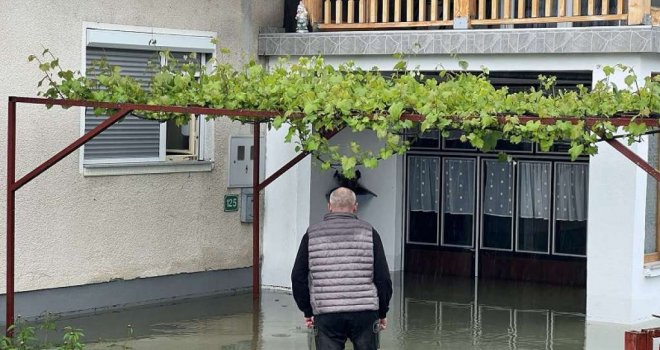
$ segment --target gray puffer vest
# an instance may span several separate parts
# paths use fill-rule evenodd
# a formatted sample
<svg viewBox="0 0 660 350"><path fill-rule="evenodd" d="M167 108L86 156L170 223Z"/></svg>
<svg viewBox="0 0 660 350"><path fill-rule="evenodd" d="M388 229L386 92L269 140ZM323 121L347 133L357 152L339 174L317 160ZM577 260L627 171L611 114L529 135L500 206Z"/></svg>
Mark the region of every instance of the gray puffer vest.
<svg viewBox="0 0 660 350"><path fill-rule="evenodd" d="M312 308L315 315L328 313L378 310L378 299L377 290L373 282L373 267L374 263L372 226L366 222L358 219L353 213L327 213L322 222L312 226L308 229L309 246L310 294Z"/></svg>

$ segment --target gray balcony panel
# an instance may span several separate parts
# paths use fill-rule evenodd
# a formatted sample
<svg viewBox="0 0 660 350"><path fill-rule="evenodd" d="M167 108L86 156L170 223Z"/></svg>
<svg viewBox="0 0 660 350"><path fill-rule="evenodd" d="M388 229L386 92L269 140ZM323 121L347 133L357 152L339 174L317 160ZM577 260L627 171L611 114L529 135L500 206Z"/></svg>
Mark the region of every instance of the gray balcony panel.
<svg viewBox="0 0 660 350"><path fill-rule="evenodd" d="M318 32L301 34L293 33L264 33L259 35L259 54L265 56L304 56L321 54L326 56L339 55L391 55L397 53L420 54L513 54L521 53L534 54L569 53L660 53L660 28L653 28L649 26L621 26L619 27L590 27L568 28L528 29L447 30L370 31L354 32Z"/></svg>

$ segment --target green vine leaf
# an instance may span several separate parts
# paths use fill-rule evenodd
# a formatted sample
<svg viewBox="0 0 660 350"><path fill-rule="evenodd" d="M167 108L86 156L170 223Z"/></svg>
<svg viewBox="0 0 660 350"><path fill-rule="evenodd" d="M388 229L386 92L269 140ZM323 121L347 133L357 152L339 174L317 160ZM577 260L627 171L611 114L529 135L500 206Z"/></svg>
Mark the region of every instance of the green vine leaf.
<svg viewBox="0 0 660 350"><path fill-rule="evenodd" d="M219 57L210 60L209 66L201 66L193 53L179 62L168 52L160 53L167 63L153 66L156 72L149 84L143 85L103 60L89 66L97 73L94 78L61 67L60 61L47 49L40 55L28 55L28 61L35 63L42 74L37 83L40 97L156 105L199 106L214 108L277 111L278 116L263 120L276 129L288 126L284 141L295 143L296 149L310 152L319 160L321 169L338 168L344 176L352 177L358 167L375 168L381 160L405 153L419 133L434 132L448 138L450 131L458 131L461 142L468 142L481 151L493 150L500 139L516 144L525 141L537 142L542 150L547 150L558 141L571 141L571 147L568 152L572 159L587 154L596 154L599 137L611 138L618 130L608 118L624 113L644 117L660 112L660 78L638 79L633 69L624 65L603 66L604 79L595 83L592 89L578 85L576 92L557 89L555 77L539 76L538 87L525 91L512 92L505 88L496 88L488 81L488 69L484 67L476 75L468 72L468 62L459 60L460 71L449 72L443 69L434 74L422 73L399 56L392 75L383 75L377 69L365 70L350 62L332 66L321 57L302 57L294 62L283 59L267 69L252 59L240 68L230 64L226 58L228 50L219 48ZM323 136L327 131L349 129L354 132L372 131L382 143L377 149L369 150L358 135L347 147L331 146ZM185 124L191 116L179 113L139 112L141 118ZM623 129L629 133L628 142L638 142L641 136L659 125L636 120ZM626 88L617 87L609 80L618 70L625 75ZM584 117L598 118L602 120L585 128ZM414 121L407 118L407 113L425 115L424 119ZM541 122L543 118L558 118L552 122ZM573 118L569 122L556 117ZM236 117L241 122L252 121ZM100 115L107 111L95 110Z"/></svg>
<svg viewBox="0 0 660 350"><path fill-rule="evenodd" d="M584 150L584 145L580 144L575 144L571 146L569 150L569 154L572 160L576 160L582 154Z"/></svg>

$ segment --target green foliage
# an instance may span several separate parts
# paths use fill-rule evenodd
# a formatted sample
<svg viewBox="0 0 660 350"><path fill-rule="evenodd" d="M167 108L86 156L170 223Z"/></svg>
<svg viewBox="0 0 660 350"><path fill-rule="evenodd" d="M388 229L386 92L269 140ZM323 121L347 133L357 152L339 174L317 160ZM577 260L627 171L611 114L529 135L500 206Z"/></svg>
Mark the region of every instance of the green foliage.
<svg viewBox="0 0 660 350"><path fill-rule="evenodd" d="M59 61L47 49L40 57L33 55L27 59L36 62L45 75L38 84L44 97L160 105L199 106L218 108L278 111L280 115L269 121L274 128L288 128L285 141L297 144L296 149L310 152L320 160L322 169L340 168L345 176L353 177L357 166L376 167L379 161L407 151L410 143L403 135L405 131L416 126L411 120L402 120L401 116L408 113L425 115L425 119L417 127L422 131L436 129L445 136L450 130L461 130L462 140L483 151L492 150L499 138L518 144L524 140L537 142L542 150L547 150L557 141L571 142L570 155L574 159L581 155L596 154L598 137L613 137L616 129L608 119L620 115L647 117L660 111L660 84L657 79L645 78L642 87L633 69L623 65L602 67L605 77L590 90L582 86L576 91L563 91L555 87L556 78L539 76L539 88L513 93L504 88L496 89L489 83L486 68L476 75L467 71L467 62L459 61L460 72L441 71L435 76L423 76L419 71L410 70L405 59L395 64L393 76L385 76L375 69L365 70L350 62L335 66L327 65L322 57L302 57L296 63L284 59L269 70L252 60L238 69L221 60L211 60L209 67L199 67L192 54L186 62L178 62L166 51L168 65L159 68L149 87L144 88L134 79L122 75L120 69L101 61L94 68L101 72L97 79L89 79L80 73L62 69ZM330 144L323 134L345 128L358 132L370 129L382 143L379 149L369 150L357 143L343 148ZM190 115L142 112L144 118L185 123ZM633 122L624 129L629 133L629 142L634 142L653 125ZM585 118L595 117L601 120L588 129L584 122L572 123L559 117ZM629 89L618 89L610 81L619 71ZM521 123L520 116L538 116L538 120Z"/></svg>
<svg viewBox="0 0 660 350"><path fill-rule="evenodd" d="M63 336L63 345L57 349L60 350L82 350L85 346L80 342L84 336L82 330L69 327L65 327L65 333Z"/></svg>
<svg viewBox="0 0 660 350"><path fill-rule="evenodd" d="M45 349L68 350L83 350L85 345L81 342L84 335L81 330L69 327L65 327L62 337L61 345L57 346L49 342L49 333L57 331L54 320L50 314L46 314L41 324L37 325L32 325L26 324L22 319L17 319L16 324L9 328L13 333L13 337L9 337L3 336L0 340L0 350L36 350Z"/></svg>

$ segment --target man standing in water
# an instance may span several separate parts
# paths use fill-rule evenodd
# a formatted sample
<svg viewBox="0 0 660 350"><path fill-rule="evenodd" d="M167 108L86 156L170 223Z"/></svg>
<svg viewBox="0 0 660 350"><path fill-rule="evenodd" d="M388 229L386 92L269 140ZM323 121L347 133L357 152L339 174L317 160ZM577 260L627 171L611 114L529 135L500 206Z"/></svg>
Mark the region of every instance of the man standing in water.
<svg viewBox="0 0 660 350"><path fill-rule="evenodd" d="M348 188L340 187L331 193L328 205L328 212L321 222L309 227L301 242L292 272L292 282L293 296L299 308L303 312L307 327L315 327L317 331L316 338L316 350L344 349L347 338L351 340L355 350L375 350L378 346L377 332L387 327L386 315L392 293L392 285L381 239L375 229L368 223L356 218L357 205L355 193Z"/></svg>

